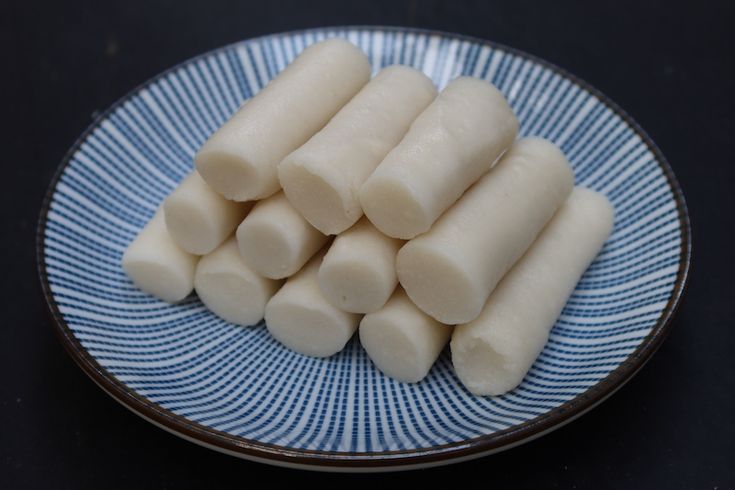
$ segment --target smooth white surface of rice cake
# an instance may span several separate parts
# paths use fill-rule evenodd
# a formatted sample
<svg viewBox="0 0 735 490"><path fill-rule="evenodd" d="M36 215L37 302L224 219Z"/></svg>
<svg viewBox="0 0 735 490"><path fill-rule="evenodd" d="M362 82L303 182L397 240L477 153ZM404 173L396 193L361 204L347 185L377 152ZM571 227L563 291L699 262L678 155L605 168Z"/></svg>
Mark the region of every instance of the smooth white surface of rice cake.
<svg viewBox="0 0 735 490"><path fill-rule="evenodd" d="M194 278L194 286L198 295L207 308L226 321L243 326L253 325L259 322L264 316L265 307L268 301L280 288L282 281L265 278L259 275L245 263L239 251L236 239L232 236L212 252L201 258L197 266Z"/></svg>
<svg viewBox="0 0 735 490"><path fill-rule="evenodd" d="M408 297L402 288L398 287L390 299L381 310L367 315L360 321L359 334L360 340L368 355L379 370L388 376L402 382L418 382L426 376L450 337L453 327L438 322L418 309Z"/></svg>
<svg viewBox="0 0 735 490"><path fill-rule="evenodd" d="M554 144L539 138L527 138L517 141L495 167L463 195L461 199L436 222L430 231L408 242L397 254L397 269L400 282L416 305L440 322L448 324L466 323L477 317L490 294L502 277L531 244L543 227L567 198L573 187L573 175L565 156Z"/></svg>
<svg viewBox="0 0 735 490"><path fill-rule="evenodd" d="M242 223L238 226L236 234L240 251L247 264L259 274L272 279L283 279L295 273L327 242L329 237L323 234L310 225L293 207L282 192L257 203Z"/></svg>
<svg viewBox="0 0 735 490"><path fill-rule="evenodd" d="M590 190L577 187L527 252L503 279L490 297L479 317L472 322L456 326L451 343L452 359L456 373L468 390L477 395L499 395L507 392L519 385L547 342L551 330L578 281L600 250L610 233L613 222L613 208L605 197Z"/></svg>
<svg viewBox="0 0 735 490"><path fill-rule="evenodd" d="M274 338L293 351L313 357L328 357L342 350L357 328L362 316L342 311L331 304L323 295L318 284L317 275L325 250L316 255L297 273L288 279L286 283L267 304L265 314L267 328Z"/></svg>
<svg viewBox="0 0 735 490"><path fill-rule="evenodd" d="M318 280L325 297L334 305L343 310L354 313L369 313L379 310L391 296L398 282L396 271L396 255L404 241L386 236L374 227L364 216L360 221L336 237L332 243L319 269Z"/></svg>
<svg viewBox="0 0 735 490"><path fill-rule="evenodd" d="M210 253L232 234L235 229L242 221L253 206L254 202L238 202L227 200L215 191L194 171L168 196L163 205L166 223L169 233L179 246L188 252L193 254L202 255Z"/></svg>
<svg viewBox="0 0 735 490"><path fill-rule="evenodd" d="M310 223L325 234L338 234L353 225L363 214L357 195L361 186L387 154L402 138L415 118L436 96L436 88L427 76L413 68L395 65L384 69L335 115L325 127L281 162L278 169L280 182L288 198Z"/></svg>
<svg viewBox="0 0 735 490"><path fill-rule="evenodd" d="M124 270L136 286L145 292L169 303L173 303L183 299L192 291L195 270L199 257L185 251L176 244L167 231L163 212L160 208L127 248L122 257L122 266Z"/></svg>
<svg viewBox="0 0 735 490"><path fill-rule="evenodd" d="M374 225L387 235L398 238L409 239L429 230L434 221L460 197L464 191L490 169L499 156L514 142L518 129L518 122L503 95L488 82L468 77L460 77L449 83L439 95L416 119L400 143L389 153L359 190L359 198L365 213Z"/></svg>
<svg viewBox="0 0 735 490"><path fill-rule="evenodd" d="M366 55L357 47L345 40L335 38L309 46L273 80L245 104L220 128L204 144L195 157L196 168L207 183L226 198L239 201L261 199L278 191L280 187L277 176L277 166L283 158L304 143L327 123L333 115L367 83L370 77L370 66Z"/></svg>

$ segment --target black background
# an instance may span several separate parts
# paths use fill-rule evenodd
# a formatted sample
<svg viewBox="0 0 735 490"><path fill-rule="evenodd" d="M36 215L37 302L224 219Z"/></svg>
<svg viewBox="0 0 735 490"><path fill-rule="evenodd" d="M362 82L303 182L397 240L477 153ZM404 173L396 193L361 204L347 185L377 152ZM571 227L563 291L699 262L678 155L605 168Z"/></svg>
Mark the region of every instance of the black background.
<svg viewBox="0 0 735 490"><path fill-rule="evenodd" d="M252 2L34 2L0 1L0 169L0 215L2 219L0 358L0 488L170 488L283 483L289 480L305 484L327 477L346 483L352 477L293 471L237 460L180 440L136 417L101 391L76 367L54 336L40 292L34 256L35 227L42 198L56 165L93 116L149 77L189 57L224 44L263 34L307 27L356 24L400 25L440 29L494 40L545 58L590 82L627 110L659 144L678 176L688 201L694 234L694 268L687 294L668 340L641 373L604 404L573 423L541 439L497 455L450 467L384 476L361 476L361 481L412 484L416 477L473 479L490 488L735 488L735 326L732 320L733 296L732 237L735 230L733 60L735 14L732 2L560 1L374 1L286 2L267 0Z"/></svg>

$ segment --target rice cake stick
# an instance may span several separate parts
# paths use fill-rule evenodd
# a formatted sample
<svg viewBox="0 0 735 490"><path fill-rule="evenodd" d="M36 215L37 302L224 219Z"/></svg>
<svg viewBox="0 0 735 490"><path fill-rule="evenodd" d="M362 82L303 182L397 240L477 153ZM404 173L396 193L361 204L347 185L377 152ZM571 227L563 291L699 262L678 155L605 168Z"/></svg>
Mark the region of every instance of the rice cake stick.
<svg viewBox="0 0 735 490"><path fill-rule="evenodd" d="M304 143L327 123L331 117L367 83L370 77L370 66L367 58L361 50L347 41L337 38L310 45L287 67L244 105L206 141L195 157L196 168L207 183L226 198L238 201L262 199L278 191L280 187L277 176L277 166L283 158Z"/></svg>
<svg viewBox="0 0 735 490"><path fill-rule="evenodd" d="M282 281L269 279L259 275L245 263L239 251L236 239L232 236L212 252L200 259L194 278L195 290L206 307L218 316L229 322L244 326L254 325L264 317L265 305L281 286Z"/></svg>
<svg viewBox="0 0 735 490"><path fill-rule="evenodd" d="M442 323L453 324L469 322L478 316L488 297L502 277L527 249L544 226L569 195L573 186L573 175L564 155L555 145L539 138L527 138L519 141L507 152L497 166L466 192L464 196L436 222L430 231L408 242L397 254L397 268L399 280L409 296L422 310Z"/></svg>
<svg viewBox="0 0 735 490"><path fill-rule="evenodd" d="M456 326L451 343L453 364L459 378L469 391L478 395L500 395L516 387L522 380L542 350L557 319L580 278L598 253L610 233L613 221L613 208L604 196L587 189L577 187L525 255L510 271L491 295L480 316L471 322Z"/></svg>
<svg viewBox="0 0 735 490"><path fill-rule="evenodd" d="M384 69L335 115L327 125L302 146L285 158L279 165L279 179L288 198L312 225L325 234L337 234L352 226L363 214L357 195L361 186L387 154L402 138L415 118L436 96L436 89L430 79L421 72L412 68L396 65Z"/></svg>
<svg viewBox="0 0 735 490"><path fill-rule="evenodd" d="M291 205L284 194L280 193L258 202L238 228L236 234L240 251L247 264L259 274L272 279L283 279L295 273L327 242L328 238L310 225Z"/></svg>
<svg viewBox="0 0 735 490"><path fill-rule="evenodd" d="M254 202L240 203L226 199L209 187L195 170L168 196L163 205L166 223L169 233L179 246L189 253L202 255L210 253L232 234L236 227L240 224L252 207Z"/></svg>
<svg viewBox="0 0 735 490"><path fill-rule="evenodd" d="M173 303L183 299L192 291L194 274L199 257L186 252L176 244L167 231L163 212L160 208L127 248L122 257L122 268L138 288L166 302Z"/></svg>
<svg viewBox="0 0 735 490"><path fill-rule="evenodd" d="M362 315L344 312L332 305L322 294L318 284L317 275L325 250L315 256L297 273L288 279L286 283L267 304L265 312L266 325L273 337L290 349L301 354L317 357L328 357L342 350L357 328Z"/></svg>
<svg viewBox="0 0 735 490"><path fill-rule="evenodd" d="M391 296L398 282L396 271L396 255L403 242L385 235L376 229L364 216L360 221L346 231L337 236L331 245L319 269L318 279L322 292L331 303L342 310L354 313L369 313L379 310Z"/></svg>
<svg viewBox="0 0 735 490"><path fill-rule="evenodd" d="M514 141L518 128L518 122L502 94L488 82L468 77L462 77L452 81L413 123L404 138L387 156L360 189L359 196L364 212L375 226L384 233L395 238L409 239L429 230L435 220L459 198L463 192L491 168L496 160Z"/></svg>
<svg viewBox="0 0 735 490"><path fill-rule="evenodd" d="M362 319L359 329L360 340L368 355L378 369L388 376L402 382L418 382L426 376L452 333L452 327L440 323L418 309L408 297L400 286L381 310L367 315Z"/></svg>

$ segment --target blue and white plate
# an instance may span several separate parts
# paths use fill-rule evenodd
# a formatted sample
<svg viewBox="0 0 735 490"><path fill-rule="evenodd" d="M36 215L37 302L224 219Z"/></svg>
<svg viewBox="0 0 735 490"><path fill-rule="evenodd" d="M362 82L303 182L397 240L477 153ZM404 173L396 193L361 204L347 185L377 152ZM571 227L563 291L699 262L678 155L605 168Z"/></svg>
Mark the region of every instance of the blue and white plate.
<svg viewBox="0 0 735 490"><path fill-rule="evenodd" d="M663 341L685 285L690 259L690 232L684 199L669 165L651 140L629 116L594 88L551 64L512 49L465 36L401 28L351 27L309 30L266 36L217 49L172 68L134 90L99 117L69 151L54 178L42 210L38 234L40 278L62 343L87 374L118 401L157 425L191 441L244 458L281 465L331 470L408 468L441 464L489 454L540 436L589 410L616 390L640 368ZM136 290L120 267L121 254L163 199L192 168L192 157L202 143L243 101L258 91L308 44L333 36L345 37L368 53L375 71L389 64L406 64L425 71L440 88L457 75L469 75L490 81L506 95L521 122L522 135L539 135L555 141L569 157L578 183L605 193L616 207L616 224L604 249L583 277L554 328L548 344L520 387L501 397L475 397L464 389L454 374L448 352L444 352L427 378L418 384L401 384L375 370L355 337L340 354L327 359L308 358L289 351L269 336L263 325L242 328L227 323L207 311L195 295L172 307Z"/></svg>

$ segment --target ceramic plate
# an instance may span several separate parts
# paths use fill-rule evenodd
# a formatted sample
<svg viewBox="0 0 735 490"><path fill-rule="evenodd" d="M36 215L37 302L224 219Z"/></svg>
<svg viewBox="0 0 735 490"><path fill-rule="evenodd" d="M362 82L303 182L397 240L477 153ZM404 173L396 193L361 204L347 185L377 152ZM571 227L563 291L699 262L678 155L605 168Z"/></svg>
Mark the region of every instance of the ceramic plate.
<svg viewBox="0 0 735 490"><path fill-rule="evenodd" d="M41 214L38 233L38 256L41 281L63 345L88 375L119 402L155 424L186 439L229 454L273 464L339 471L397 469L442 464L485 455L528 441L570 421L605 399L641 368L665 337L686 282L690 253L690 232L684 199L669 165L651 140L629 116L594 88L551 64L508 47L458 35L401 28L351 27L309 30L272 35L237 43L188 60L138 87L101 115L71 148L53 179ZM192 157L208 136L307 45L331 36L345 37L368 52L374 71L396 62L422 69L441 88L454 76L469 75L490 81L506 95L521 123L521 135L540 135L557 143L569 157L577 182L606 194L616 209L616 223L604 249L583 277L554 328L547 346L519 388L501 397L475 397L464 389L454 373L446 350L426 379L418 384L401 384L382 375L371 363L355 337L340 354L327 359L308 358L289 351L270 337L262 324L245 328L226 323L207 311L195 295L174 306L165 304L135 289L120 267L121 254L163 199L192 168Z"/></svg>

